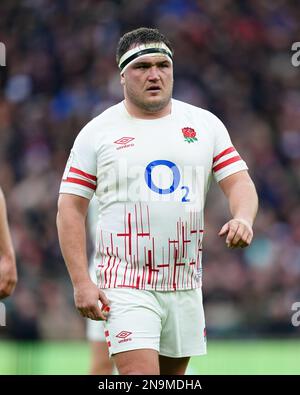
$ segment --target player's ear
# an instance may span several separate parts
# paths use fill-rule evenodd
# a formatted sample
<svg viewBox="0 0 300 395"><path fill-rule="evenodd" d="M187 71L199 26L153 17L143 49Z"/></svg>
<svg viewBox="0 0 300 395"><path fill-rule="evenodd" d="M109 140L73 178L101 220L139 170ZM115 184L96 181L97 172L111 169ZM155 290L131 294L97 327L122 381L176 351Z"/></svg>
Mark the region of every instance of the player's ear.
<svg viewBox="0 0 300 395"><path fill-rule="evenodd" d="M125 84L125 79L124 74L123 72L120 76L120 82L123 87Z"/></svg>

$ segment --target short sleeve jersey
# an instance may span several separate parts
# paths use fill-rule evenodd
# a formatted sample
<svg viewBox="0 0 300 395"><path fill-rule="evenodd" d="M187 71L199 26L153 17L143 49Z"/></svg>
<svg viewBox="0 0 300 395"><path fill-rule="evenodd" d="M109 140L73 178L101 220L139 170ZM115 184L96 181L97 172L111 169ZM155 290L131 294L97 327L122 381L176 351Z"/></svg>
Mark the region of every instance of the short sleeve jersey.
<svg viewBox="0 0 300 395"><path fill-rule="evenodd" d="M164 291L184 290L201 287L202 269L202 245L204 230L203 209L212 174L217 182L234 173L248 168L232 144L228 133L222 122L210 112L172 98L172 113L162 118L150 120L138 119L129 115L123 102L111 107L88 123L77 136L65 169L59 193L73 194L89 199L95 194L99 202L99 211L96 235L96 246L95 265L97 272L98 284L100 288L131 288Z"/></svg>

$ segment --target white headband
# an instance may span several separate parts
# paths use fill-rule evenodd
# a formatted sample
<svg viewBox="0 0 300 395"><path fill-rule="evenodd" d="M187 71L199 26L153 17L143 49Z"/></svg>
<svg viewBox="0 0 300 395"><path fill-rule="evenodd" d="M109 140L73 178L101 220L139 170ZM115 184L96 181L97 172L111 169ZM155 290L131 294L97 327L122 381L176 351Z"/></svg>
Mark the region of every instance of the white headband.
<svg viewBox="0 0 300 395"><path fill-rule="evenodd" d="M161 43L156 43L142 44L129 50L120 58L119 65L120 73L123 73L128 66L139 57L144 56L148 56L163 55L168 57L172 63L172 53L169 47L163 43L159 42Z"/></svg>

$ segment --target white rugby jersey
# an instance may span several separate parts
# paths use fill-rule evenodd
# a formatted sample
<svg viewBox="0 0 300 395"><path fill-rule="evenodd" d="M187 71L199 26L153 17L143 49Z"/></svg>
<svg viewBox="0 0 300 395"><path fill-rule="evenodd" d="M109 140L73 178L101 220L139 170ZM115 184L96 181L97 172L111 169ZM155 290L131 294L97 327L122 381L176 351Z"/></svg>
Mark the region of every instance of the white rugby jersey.
<svg viewBox="0 0 300 395"><path fill-rule="evenodd" d="M95 264L94 259L95 254L96 238L96 233L98 218L98 201L95 195L94 196L90 201L88 210L87 223L88 232L91 240L94 247L90 258L89 271L91 279L96 283L97 283L97 281L95 269L94 264Z"/></svg>
<svg viewBox="0 0 300 395"><path fill-rule="evenodd" d="M75 141L63 177L59 193L75 194L91 200L95 193L99 201L99 212L96 239L95 265L97 269L98 284L100 288L132 288L162 291L171 291L196 288L201 286L202 269L201 259L204 228L203 217L203 208L212 173L217 182L234 173L248 168L233 146L228 133L222 122L210 112L182 102L172 99L172 113L159 119L147 120L134 118L127 111L123 102L111 107L88 123L81 131Z"/></svg>

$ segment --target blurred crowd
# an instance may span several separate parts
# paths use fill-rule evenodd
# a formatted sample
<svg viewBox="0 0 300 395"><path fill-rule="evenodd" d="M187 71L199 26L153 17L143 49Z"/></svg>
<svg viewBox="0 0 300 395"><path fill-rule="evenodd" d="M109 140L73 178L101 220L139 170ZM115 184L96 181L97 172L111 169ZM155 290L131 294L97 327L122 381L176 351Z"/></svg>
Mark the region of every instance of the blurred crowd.
<svg viewBox="0 0 300 395"><path fill-rule="evenodd" d="M218 239L217 233L230 214L225 199L216 185L212 187L207 204L203 262L204 301L209 337L300 336L299 328L291 326L292 304L300 299L300 70L291 64L292 43L300 40L300 8L297 1L269 0L225 0L211 1L189 0L121 0L117 1L85 0L0 0L0 41L6 45L6 67L0 67L0 184L6 194L10 225L18 262L19 282L14 295L5 301L7 313L7 328L1 328L0 337L19 339L75 339L84 337L84 320L75 312L72 289L59 248L55 223L58 190L66 160L75 137L86 122L109 106L123 99L115 57L116 45L121 34L139 26L157 27L170 38L175 50L175 80L174 97L212 111L225 123L238 150L248 165L260 197L260 209L255 228L255 238L251 247L239 251L227 249L223 239Z"/></svg>

